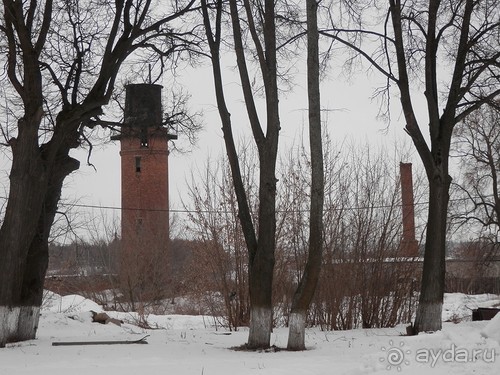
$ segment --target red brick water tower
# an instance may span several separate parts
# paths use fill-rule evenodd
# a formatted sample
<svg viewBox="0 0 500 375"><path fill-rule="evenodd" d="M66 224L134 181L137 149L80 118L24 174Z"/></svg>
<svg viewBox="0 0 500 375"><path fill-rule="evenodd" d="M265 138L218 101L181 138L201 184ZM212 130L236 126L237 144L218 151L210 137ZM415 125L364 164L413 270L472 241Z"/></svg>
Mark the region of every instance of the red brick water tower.
<svg viewBox="0 0 500 375"><path fill-rule="evenodd" d="M162 123L161 85L152 84L131 84L126 86L126 96L124 118L119 134L111 138L120 141L121 149L121 202L122 206L121 231L121 252L120 279L136 294L143 296L149 284L163 280L162 270L166 272L167 250L169 227L168 166L168 141L176 138Z"/></svg>

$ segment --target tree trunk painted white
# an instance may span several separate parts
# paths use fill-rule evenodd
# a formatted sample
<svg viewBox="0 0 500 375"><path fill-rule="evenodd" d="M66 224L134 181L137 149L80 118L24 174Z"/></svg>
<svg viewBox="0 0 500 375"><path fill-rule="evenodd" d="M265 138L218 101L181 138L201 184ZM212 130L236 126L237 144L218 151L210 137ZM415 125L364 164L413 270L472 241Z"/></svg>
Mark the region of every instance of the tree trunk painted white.
<svg viewBox="0 0 500 375"><path fill-rule="evenodd" d="M305 332L306 314L304 310L300 312L294 312L290 314L289 319L289 333L288 342L287 346L288 350L305 350Z"/></svg>
<svg viewBox="0 0 500 375"><path fill-rule="evenodd" d="M307 24L307 63L309 138L309 145L311 165L311 178L308 249L307 256L307 261L293 297L289 321L289 334L287 350L305 350L305 330L306 316L317 287L322 263L323 239L324 176L321 117L319 52L319 37L317 17L318 5L317 0L306 0Z"/></svg>
<svg viewBox="0 0 500 375"><path fill-rule="evenodd" d="M14 341L23 341L33 339L35 338L39 322L40 308L39 306L32 306L12 307L0 306L0 347L4 347L6 343Z"/></svg>
<svg viewBox="0 0 500 375"><path fill-rule="evenodd" d="M415 325L418 327L418 332L433 332L438 331L442 329L442 303L436 303L424 302L420 301L417 310Z"/></svg>
<svg viewBox="0 0 500 375"><path fill-rule="evenodd" d="M250 322L248 343L248 347L251 349L268 348L270 345L270 338L272 327L272 309L263 307L252 307L250 313Z"/></svg>
<svg viewBox="0 0 500 375"><path fill-rule="evenodd" d="M15 336L18 329L18 325L20 312L20 308L16 307L0 306L0 348L5 346L7 342L11 341L12 337Z"/></svg>
<svg viewBox="0 0 500 375"><path fill-rule="evenodd" d="M22 341L35 339L39 321L40 311L40 306L23 306L20 308L19 317L17 331L16 335L19 341Z"/></svg>

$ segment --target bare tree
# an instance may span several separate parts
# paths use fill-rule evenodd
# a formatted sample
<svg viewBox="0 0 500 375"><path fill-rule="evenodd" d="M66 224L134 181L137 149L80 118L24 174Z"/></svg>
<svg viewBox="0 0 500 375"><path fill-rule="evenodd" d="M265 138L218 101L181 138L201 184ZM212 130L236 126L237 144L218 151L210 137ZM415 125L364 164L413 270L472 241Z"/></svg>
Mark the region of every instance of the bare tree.
<svg viewBox="0 0 500 375"><path fill-rule="evenodd" d="M249 121L259 157L259 212L255 227L248 210L248 204L244 189L236 151L232 137L231 120L225 101L220 63L221 43L224 9L222 2L202 3L205 26L213 69L218 108L223 125L223 133L239 206L239 214L249 253L249 280L251 311L250 330L247 346L252 349L269 346L272 318L272 291L276 244L276 169L278 138L280 128L278 80L285 78L280 69L284 64L278 63L278 50L283 48L291 40L296 40L294 26L302 24L298 19L300 10L290 3L277 3L270 1L255 3L245 0L240 3L235 1L228 3L233 37L233 46ZM319 83L318 29L316 20L317 2L308 3L308 74L310 145L312 163L311 206L309 229L310 240L308 260L292 304L289 349L298 350L304 349L305 316L316 286L321 265L322 233L323 179ZM258 69L259 85L252 84L249 70L247 53L254 55ZM261 86L267 121L265 125L261 122L255 96ZM242 31L243 23L248 33ZM210 19L214 14L215 22Z"/></svg>
<svg viewBox="0 0 500 375"><path fill-rule="evenodd" d="M445 276L445 241L450 184L449 165L450 145L455 125L499 94L499 77L500 49L498 37L500 26L498 15L499 5L497 1L482 1L466 0L458 2L444 2L437 0L426 2L407 2L398 0L378 1L375 6L366 7L378 21L371 29L362 23L357 27L344 27L334 21L335 27L321 33L344 44L363 57L387 79L386 94L393 84L397 89L406 123L405 128L412 140L425 168L429 185L429 207L423 272L419 304L414 325L414 332L440 330ZM427 118L420 118L414 104L420 90L424 91ZM422 132L422 123L428 124L429 132L427 139ZM369 46L361 45L362 36L371 41ZM382 13L375 13L378 8Z"/></svg>
<svg viewBox="0 0 500 375"><path fill-rule="evenodd" d="M323 238L323 214L324 192L323 152L322 145L321 114L320 92L319 81L320 76L319 61L319 37L317 16L318 10L318 0L308 0L306 4L307 24L307 59L308 103L309 135L309 146L311 162L311 181L308 250L308 258L301 278L296 289L292 303L289 321L289 334L287 348L291 350L305 350L305 329L307 312L315 293L319 278L322 260Z"/></svg>
<svg viewBox="0 0 500 375"><path fill-rule="evenodd" d="M231 330L248 324L250 311L249 306L248 275L247 267L248 261L248 255L244 238L238 218L238 208L230 171L227 161L222 160L222 154L219 160L208 160L202 175L197 179L192 177L189 189L189 197L194 209L189 215L191 223L190 230L201 245L193 259L195 276L193 284L199 291L200 296L204 295L211 309L212 314L216 316L223 312L226 324ZM250 202L256 202L255 191L252 191L257 167L254 155L248 148L241 148L240 153L240 159L244 173L247 177L246 190L249 196Z"/></svg>
<svg viewBox="0 0 500 375"><path fill-rule="evenodd" d="M266 0L264 4L254 4L249 1L242 2L230 1L230 12L235 52L248 116L258 152L259 164L259 210L257 224L253 222L239 164L238 155L234 141L231 120L224 93L221 63L222 20L224 8L222 0L209 4L202 0L203 15L206 34L210 50L217 104L222 123L222 128L238 204L240 220L249 256L250 329L247 346L252 349L269 347L272 324L272 288L276 241L276 166L278 143L278 136L280 127L278 99L278 83L275 5L273 1ZM264 89L266 118L265 124L260 121L246 59L241 22L249 30L256 52ZM215 22L212 21L211 14L215 12Z"/></svg>
<svg viewBox="0 0 500 375"><path fill-rule="evenodd" d="M48 237L57 207L65 177L79 168L79 162L69 155L70 150L80 145L84 126L92 126L102 113L102 109L111 98L120 69L126 58L143 49L156 54L163 49L160 56L167 57L189 43L186 34L176 33L170 23L182 16L192 7L194 0L181 4L176 2L171 9L153 11L152 1L117 1L109 4L96 1L55 1L51 0L26 2L3 0L0 28L2 49L7 53L7 77L21 103L22 113L18 118L16 134L7 141L12 151L12 167L10 177L10 191L3 224L0 230L0 253L3 260L0 265L0 347L7 342L29 339L35 337L43 288L43 283L48 261ZM155 40L162 46L158 50Z"/></svg>
<svg viewBox="0 0 500 375"><path fill-rule="evenodd" d="M465 198L458 200L452 217L454 222L460 226L467 224L478 227L480 236L484 238L489 237L494 243L498 242L498 234L500 230L500 182L499 178L500 168L500 111L495 105L485 105L479 110L470 115L456 127L456 138L453 147L456 155L459 159L461 175L455 184L459 194Z"/></svg>

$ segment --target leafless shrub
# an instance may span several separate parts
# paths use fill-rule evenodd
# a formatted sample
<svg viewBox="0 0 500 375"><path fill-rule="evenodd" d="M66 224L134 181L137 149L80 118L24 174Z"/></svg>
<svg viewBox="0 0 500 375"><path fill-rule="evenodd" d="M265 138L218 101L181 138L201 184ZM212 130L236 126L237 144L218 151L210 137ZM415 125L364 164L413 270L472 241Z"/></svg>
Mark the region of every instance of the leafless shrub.
<svg viewBox="0 0 500 375"><path fill-rule="evenodd" d="M325 186L325 236L323 268L314 306L309 315L310 325L320 325L326 329L348 329L358 327L380 327L391 326L410 319L413 311L413 292L417 286L416 281L417 270L413 259L400 259L401 250L402 222L398 161L393 159L384 151L373 152L368 146L350 145L349 151L343 150L342 155L329 144L327 146ZM281 245L286 247L291 272L299 276L304 263L302 250L307 237L304 231L307 211L299 203L306 201L307 186L303 177L298 176L309 166L301 164L297 156L295 167L287 174L296 185L291 189L302 189L299 194L293 194L291 219L288 223L290 229Z"/></svg>
<svg viewBox="0 0 500 375"><path fill-rule="evenodd" d="M400 259L401 221L401 205L398 162L382 151L373 152L366 146L351 147L351 151L339 150L329 143L326 148L325 251L321 279L309 317L309 325L320 325L326 329L345 329L357 327L385 327L410 320L415 306L414 293L418 285L416 266L412 259ZM233 328L245 323L247 305L242 303L246 297L246 283L245 254L241 230L238 225L235 198L225 176L224 163L208 163L198 186L193 180L190 191L195 210L191 217L194 235L199 239L200 247L193 258L194 264L190 267L196 279L192 285L196 285L199 296L210 296L205 302L213 314L226 317L228 326ZM303 270L306 254L308 209L307 211L308 191L307 178L309 165L304 150L299 147L291 151L286 160L281 160L277 228L278 238L275 257L276 262L273 288L274 325L287 325L292 295Z"/></svg>
<svg viewBox="0 0 500 375"><path fill-rule="evenodd" d="M198 240L198 246L195 251L190 269L192 276L192 285L198 296L204 300L212 315L225 317L227 325L231 330L249 323L249 301L247 281L248 275L247 264L248 256L238 217L237 203L230 178L229 167L226 163L209 161L198 185L194 183L194 175L189 190L189 194L196 210L189 215L192 226L191 230ZM245 153L246 157L241 160L246 176L252 176L256 168L249 154ZM248 177L248 189L252 193L252 178Z"/></svg>

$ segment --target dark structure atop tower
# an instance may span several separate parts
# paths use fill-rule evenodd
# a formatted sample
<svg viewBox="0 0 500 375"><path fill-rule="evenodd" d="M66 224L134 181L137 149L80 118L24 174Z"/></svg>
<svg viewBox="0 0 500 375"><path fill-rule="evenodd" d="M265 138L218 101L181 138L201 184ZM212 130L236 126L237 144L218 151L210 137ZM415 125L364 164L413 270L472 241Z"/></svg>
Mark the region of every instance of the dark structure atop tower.
<svg viewBox="0 0 500 375"><path fill-rule="evenodd" d="M173 139L177 139L177 135L169 133L170 129L163 126L162 120L163 116L161 98L161 94L162 86L154 84L131 84L126 86L126 95L124 117L124 123L122 124L120 134L112 137L113 140L120 140L124 138L131 138L139 139L141 147L149 147L149 137L163 137L168 140Z"/></svg>

